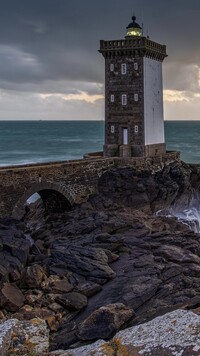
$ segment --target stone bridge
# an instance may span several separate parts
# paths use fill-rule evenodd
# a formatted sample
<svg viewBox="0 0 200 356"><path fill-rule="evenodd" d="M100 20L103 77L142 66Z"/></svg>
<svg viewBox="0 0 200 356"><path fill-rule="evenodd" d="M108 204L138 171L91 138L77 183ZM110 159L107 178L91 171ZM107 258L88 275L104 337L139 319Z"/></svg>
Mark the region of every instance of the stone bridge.
<svg viewBox="0 0 200 356"><path fill-rule="evenodd" d="M33 164L20 166L0 167L0 217L11 216L17 219L21 219L24 215L25 211L25 203L34 193L38 193L43 201L46 211L59 212L68 209L75 204L80 203L87 199L89 195L96 192L98 188L98 181L101 175L106 171L114 167L119 168L130 166L131 167L145 166L146 168L155 165L158 169L162 168L163 162L171 162L180 158L177 152L172 152L166 154L161 157L147 158L95 158L70 161L46 163L42 164Z"/></svg>

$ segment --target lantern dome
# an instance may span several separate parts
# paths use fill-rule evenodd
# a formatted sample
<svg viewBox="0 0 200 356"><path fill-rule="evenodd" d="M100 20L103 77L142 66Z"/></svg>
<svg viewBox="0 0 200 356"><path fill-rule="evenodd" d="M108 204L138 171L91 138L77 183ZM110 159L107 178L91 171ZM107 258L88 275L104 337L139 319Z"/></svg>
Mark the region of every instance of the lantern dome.
<svg viewBox="0 0 200 356"><path fill-rule="evenodd" d="M137 36L142 36L142 28L136 21L136 17L134 16L132 17L132 21L127 27L127 32L126 36L128 37Z"/></svg>

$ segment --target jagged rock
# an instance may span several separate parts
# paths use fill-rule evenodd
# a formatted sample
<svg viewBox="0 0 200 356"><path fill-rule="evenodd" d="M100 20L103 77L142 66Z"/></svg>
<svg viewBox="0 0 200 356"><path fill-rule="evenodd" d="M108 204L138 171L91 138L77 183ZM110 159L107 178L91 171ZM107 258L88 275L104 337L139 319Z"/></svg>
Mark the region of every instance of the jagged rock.
<svg viewBox="0 0 200 356"><path fill-rule="evenodd" d="M8 236L3 236L1 237L1 241L3 245L4 250L8 252L14 257L15 257L24 265L26 264L29 253L30 247L30 242L24 238L19 238L21 239L16 238L15 233L14 236L8 238Z"/></svg>
<svg viewBox="0 0 200 356"><path fill-rule="evenodd" d="M0 283L9 282L9 272L4 266L0 265Z"/></svg>
<svg viewBox="0 0 200 356"><path fill-rule="evenodd" d="M45 271L42 266L35 264L36 265L26 267L22 275L21 286L27 288L37 288L41 286L42 281L46 278L46 274Z"/></svg>
<svg viewBox="0 0 200 356"><path fill-rule="evenodd" d="M30 320L34 318L39 318L43 320L47 320L50 317L54 316L55 314L53 311L47 308L43 307L39 308L40 307L32 307L28 305L23 306L18 312L13 315L16 319L23 320Z"/></svg>
<svg viewBox="0 0 200 356"><path fill-rule="evenodd" d="M80 310L86 307L87 305L87 300L86 296L76 292L72 292L70 293L64 294L59 297L56 298L56 301L64 307L69 310Z"/></svg>
<svg viewBox="0 0 200 356"><path fill-rule="evenodd" d="M46 321L51 332L53 331L54 332L58 330L60 323L61 318L61 314L57 315L52 315L46 318Z"/></svg>
<svg viewBox="0 0 200 356"><path fill-rule="evenodd" d="M6 310L14 312L18 310L24 305L25 299L24 295L23 294L18 287L9 283L4 283L2 288L0 292L0 305L1 307L6 309Z"/></svg>
<svg viewBox="0 0 200 356"><path fill-rule="evenodd" d="M44 294L43 293L42 291L35 289L34 290L30 290L26 293L25 294L26 301L27 303L35 305L36 302L41 302L42 299Z"/></svg>
<svg viewBox="0 0 200 356"><path fill-rule="evenodd" d="M22 321L23 320L29 320L35 317L34 313L33 312L33 307L29 305L25 304L20 310L13 315L14 318Z"/></svg>
<svg viewBox="0 0 200 356"><path fill-rule="evenodd" d="M110 199L112 202L120 204L122 206L130 206L136 209L140 209L149 213L152 209L159 209L169 205L173 202L175 198L180 196L180 194L188 194L191 190L189 178L190 176L190 169L186 169L182 166L175 162L168 166L164 166L163 170L157 172L153 170L153 166L149 171L139 172L138 169L127 167L119 169L112 169L106 172L100 177L99 184L99 191L106 199Z"/></svg>
<svg viewBox="0 0 200 356"><path fill-rule="evenodd" d="M68 349L70 345L75 344L78 340L78 338L75 331L68 331L64 330L59 332L56 338L56 341L55 346L53 342L53 349ZM70 354L68 355L66 355L66 351L65 350L65 355L68 356L70 356ZM77 356L79 356L78 354Z"/></svg>
<svg viewBox="0 0 200 356"><path fill-rule="evenodd" d="M163 164L163 170L158 170L151 167L147 170L135 168L111 169L100 178L98 193L91 196L87 202L74 206L70 212L43 217L39 210L35 214L29 213L29 223L31 234L36 243L30 250L26 266L23 265L27 255L23 251L20 258L20 248L24 246L23 227L16 222L6 221L3 225L0 218L0 284L7 282L16 281L17 286L25 289L26 304L16 313L16 317L29 319L36 316L46 319L53 333L52 338L53 347L68 347L77 341L77 328L97 309L108 304L121 303L136 311L138 319L131 317L127 324L140 323L175 307L189 304L190 299L200 294L200 252L199 235L189 230L190 226L184 225L174 218L152 215L157 209L163 209L173 202L178 204L185 209L191 197L192 187L190 180L192 169L178 162L168 165ZM24 267L34 269L37 264L45 273L39 273L39 278L33 276L32 282L25 280ZM80 298L92 296L87 305L85 300L78 304L74 297L69 301L71 291L79 294ZM192 179L194 185L199 186L196 172ZM2 317L9 316L4 308ZM79 339L79 345L83 342Z"/></svg>
<svg viewBox="0 0 200 356"><path fill-rule="evenodd" d="M174 262L185 263L189 263L200 264L200 257L196 255L189 251L183 249L183 248L176 246L164 245L160 247L160 250L161 254L169 260L170 260Z"/></svg>
<svg viewBox="0 0 200 356"><path fill-rule="evenodd" d="M55 302L56 303L52 303L48 305L48 308L56 313L61 312L65 311L64 310L64 309L60 304Z"/></svg>
<svg viewBox="0 0 200 356"><path fill-rule="evenodd" d="M61 292L65 293L69 292L73 290L73 286L67 281L69 280L64 279L63 280L57 281L54 282L51 286L52 286L52 290L58 293L62 293Z"/></svg>
<svg viewBox="0 0 200 356"><path fill-rule="evenodd" d="M56 275L52 275L44 281L41 285L44 291L45 290L47 292L51 292L51 293L55 292L56 293L65 293L69 292L73 290L73 286L69 283L68 279L64 278L61 279L59 276Z"/></svg>
<svg viewBox="0 0 200 356"><path fill-rule="evenodd" d="M86 282L77 286L75 290L75 291L85 295L86 297L90 297L95 294L102 290L102 286L96 283L92 282L88 282L90 281Z"/></svg>
<svg viewBox="0 0 200 356"><path fill-rule="evenodd" d="M115 272L108 266L108 258L104 251L98 248L82 247L76 246L78 247L70 247L65 251L57 251L53 250L52 253L53 258L57 260L63 261L67 263L68 267L74 272L86 276L90 276L98 278L102 278L111 279L116 276Z"/></svg>
<svg viewBox="0 0 200 356"><path fill-rule="evenodd" d="M133 317L134 311L123 304L119 303L120 304L111 304L100 308L92 313L80 326L78 330L78 337L82 340L92 340L100 338L108 338L114 335L120 328L124 324Z"/></svg>
<svg viewBox="0 0 200 356"><path fill-rule="evenodd" d="M27 241L23 232L24 225L12 219L1 219L0 228L0 284L7 282L12 282L16 281L20 279L21 272L25 264L26 264L30 249L30 245L29 241Z"/></svg>

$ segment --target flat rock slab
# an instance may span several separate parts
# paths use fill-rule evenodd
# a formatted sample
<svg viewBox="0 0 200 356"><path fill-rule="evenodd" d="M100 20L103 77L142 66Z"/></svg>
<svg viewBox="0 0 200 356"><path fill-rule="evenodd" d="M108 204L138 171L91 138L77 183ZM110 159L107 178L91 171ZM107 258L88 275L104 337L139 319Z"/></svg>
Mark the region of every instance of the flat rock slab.
<svg viewBox="0 0 200 356"><path fill-rule="evenodd" d="M200 356L200 316L190 311L178 310L156 318L151 321L119 332L115 336L111 341L106 343L101 340L95 343L75 349L63 351L62 350L50 353L51 356L75 356L79 355L84 356L113 356L117 354L121 356L185 356Z"/></svg>

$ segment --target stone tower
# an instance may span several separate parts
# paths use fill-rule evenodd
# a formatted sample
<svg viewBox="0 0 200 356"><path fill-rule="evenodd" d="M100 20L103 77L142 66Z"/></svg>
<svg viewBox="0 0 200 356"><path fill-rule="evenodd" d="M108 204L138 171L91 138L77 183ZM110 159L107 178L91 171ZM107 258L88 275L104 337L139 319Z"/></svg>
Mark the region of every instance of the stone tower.
<svg viewBox="0 0 200 356"><path fill-rule="evenodd" d="M100 51L105 59L105 134L104 157L111 157L118 156L123 157L136 157L162 155L165 151L163 108L162 62L166 56L166 46L157 43L143 36L142 29L136 22L136 17L132 16L132 22L128 25L125 39L120 40L100 41Z"/></svg>

